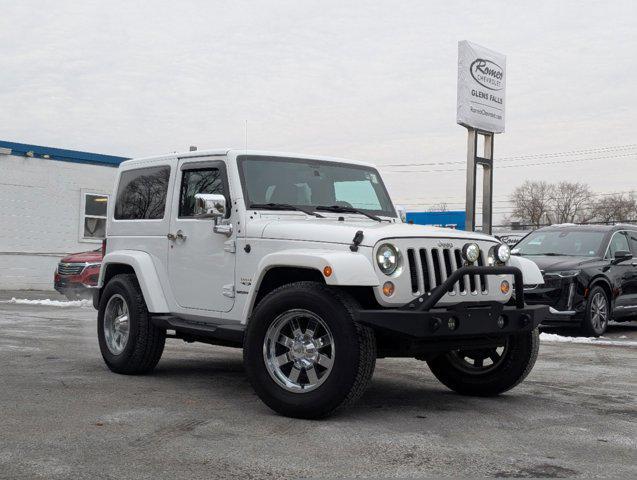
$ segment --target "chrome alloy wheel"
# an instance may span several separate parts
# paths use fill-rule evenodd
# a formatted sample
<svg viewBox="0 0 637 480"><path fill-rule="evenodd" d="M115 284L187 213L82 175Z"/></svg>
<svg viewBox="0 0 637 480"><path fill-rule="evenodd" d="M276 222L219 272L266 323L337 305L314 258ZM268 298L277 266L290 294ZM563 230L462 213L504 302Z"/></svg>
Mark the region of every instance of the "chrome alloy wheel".
<svg viewBox="0 0 637 480"><path fill-rule="evenodd" d="M606 327L608 323L608 303L604 294L598 291L594 296L591 301L591 323L594 330L598 332L602 332Z"/></svg>
<svg viewBox="0 0 637 480"><path fill-rule="evenodd" d="M452 364L461 371L473 375L481 375L489 372L497 368L503 361L508 351L508 340L506 340L504 345L493 348L469 350L457 350L453 351L448 354Z"/></svg>
<svg viewBox="0 0 637 480"><path fill-rule="evenodd" d="M123 297L119 294L114 294L108 301L105 309L103 327L106 344L110 352L115 355L121 354L125 348L129 337L130 329L130 322L128 305Z"/></svg>
<svg viewBox="0 0 637 480"><path fill-rule="evenodd" d="M296 393L303 393L311 391L323 384L328 377L334 364L335 352L334 338L326 323L317 315L307 310L301 309L295 309L284 312L273 321L266 333L263 346L263 355L266 367L270 375L278 385L288 391Z"/></svg>

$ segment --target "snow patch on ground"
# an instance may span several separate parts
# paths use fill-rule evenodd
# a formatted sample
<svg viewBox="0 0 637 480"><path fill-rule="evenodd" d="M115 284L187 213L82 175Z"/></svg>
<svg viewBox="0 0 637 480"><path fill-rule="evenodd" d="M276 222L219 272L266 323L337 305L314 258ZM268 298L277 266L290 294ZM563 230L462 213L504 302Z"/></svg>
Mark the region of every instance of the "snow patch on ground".
<svg viewBox="0 0 637 480"><path fill-rule="evenodd" d="M586 344L612 346L637 346L637 342L633 341L625 341L610 339L606 337L592 338L594 337L574 337L564 336L556 334L546 333L540 333L540 340L547 342L556 342L569 343Z"/></svg>
<svg viewBox="0 0 637 480"><path fill-rule="evenodd" d="M0 303L18 304L33 305L52 306L57 307L92 307L93 305L91 300L85 299L73 301L62 301L47 299L40 300L20 299L16 299L14 296L11 300L5 301L1 301Z"/></svg>

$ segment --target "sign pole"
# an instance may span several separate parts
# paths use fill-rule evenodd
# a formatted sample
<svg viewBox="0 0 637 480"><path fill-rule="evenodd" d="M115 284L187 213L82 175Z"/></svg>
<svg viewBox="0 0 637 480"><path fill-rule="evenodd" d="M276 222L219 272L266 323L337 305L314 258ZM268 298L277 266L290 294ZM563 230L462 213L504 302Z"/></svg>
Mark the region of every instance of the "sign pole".
<svg viewBox="0 0 637 480"><path fill-rule="evenodd" d="M482 214L482 232L491 235L492 233L492 212L493 190L493 153L494 133L485 134L484 151L484 156L479 160L483 168L483 191Z"/></svg>
<svg viewBox="0 0 637 480"><path fill-rule="evenodd" d="M476 226L476 200L477 166L481 165L483 169L482 219L482 232L492 234L492 209L493 187L493 150L494 134L490 132L486 132L473 128L467 127L468 134L466 184L466 213L465 230L470 231L474 231ZM477 151L478 145L478 138L481 134L484 138L484 150L480 156Z"/></svg>
<svg viewBox="0 0 637 480"><path fill-rule="evenodd" d="M475 231L476 186L476 164L475 160L476 156L477 140L477 131L473 128L468 127L467 130L468 135L467 152L466 188L466 209L465 231Z"/></svg>

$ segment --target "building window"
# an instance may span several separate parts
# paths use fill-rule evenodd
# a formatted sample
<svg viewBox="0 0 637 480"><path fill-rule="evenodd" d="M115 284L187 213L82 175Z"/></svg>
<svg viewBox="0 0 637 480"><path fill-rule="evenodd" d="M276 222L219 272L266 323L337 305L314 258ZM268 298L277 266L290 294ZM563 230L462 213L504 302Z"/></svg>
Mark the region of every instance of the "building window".
<svg viewBox="0 0 637 480"><path fill-rule="evenodd" d="M108 200L108 195L89 193L84 193L83 197L81 229L81 235L84 240L101 240L105 237Z"/></svg>

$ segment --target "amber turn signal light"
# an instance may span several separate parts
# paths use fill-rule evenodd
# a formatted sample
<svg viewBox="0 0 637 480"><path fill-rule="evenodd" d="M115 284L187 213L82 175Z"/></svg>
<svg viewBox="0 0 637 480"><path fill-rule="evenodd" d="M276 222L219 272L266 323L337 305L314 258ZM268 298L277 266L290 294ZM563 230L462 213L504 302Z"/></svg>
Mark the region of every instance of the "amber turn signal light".
<svg viewBox="0 0 637 480"><path fill-rule="evenodd" d="M508 281L505 280L501 282L500 289L502 294L508 294L510 289L510 285Z"/></svg>
<svg viewBox="0 0 637 480"><path fill-rule="evenodd" d="M384 295L388 297L392 295L394 295L393 294L395 290L395 285L391 282L389 281L384 283L382 290Z"/></svg>
<svg viewBox="0 0 637 480"><path fill-rule="evenodd" d="M332 267L329 266L325 266L323 270L323 273L325 277L329 277L331 276L333 272Z"/></svg>

